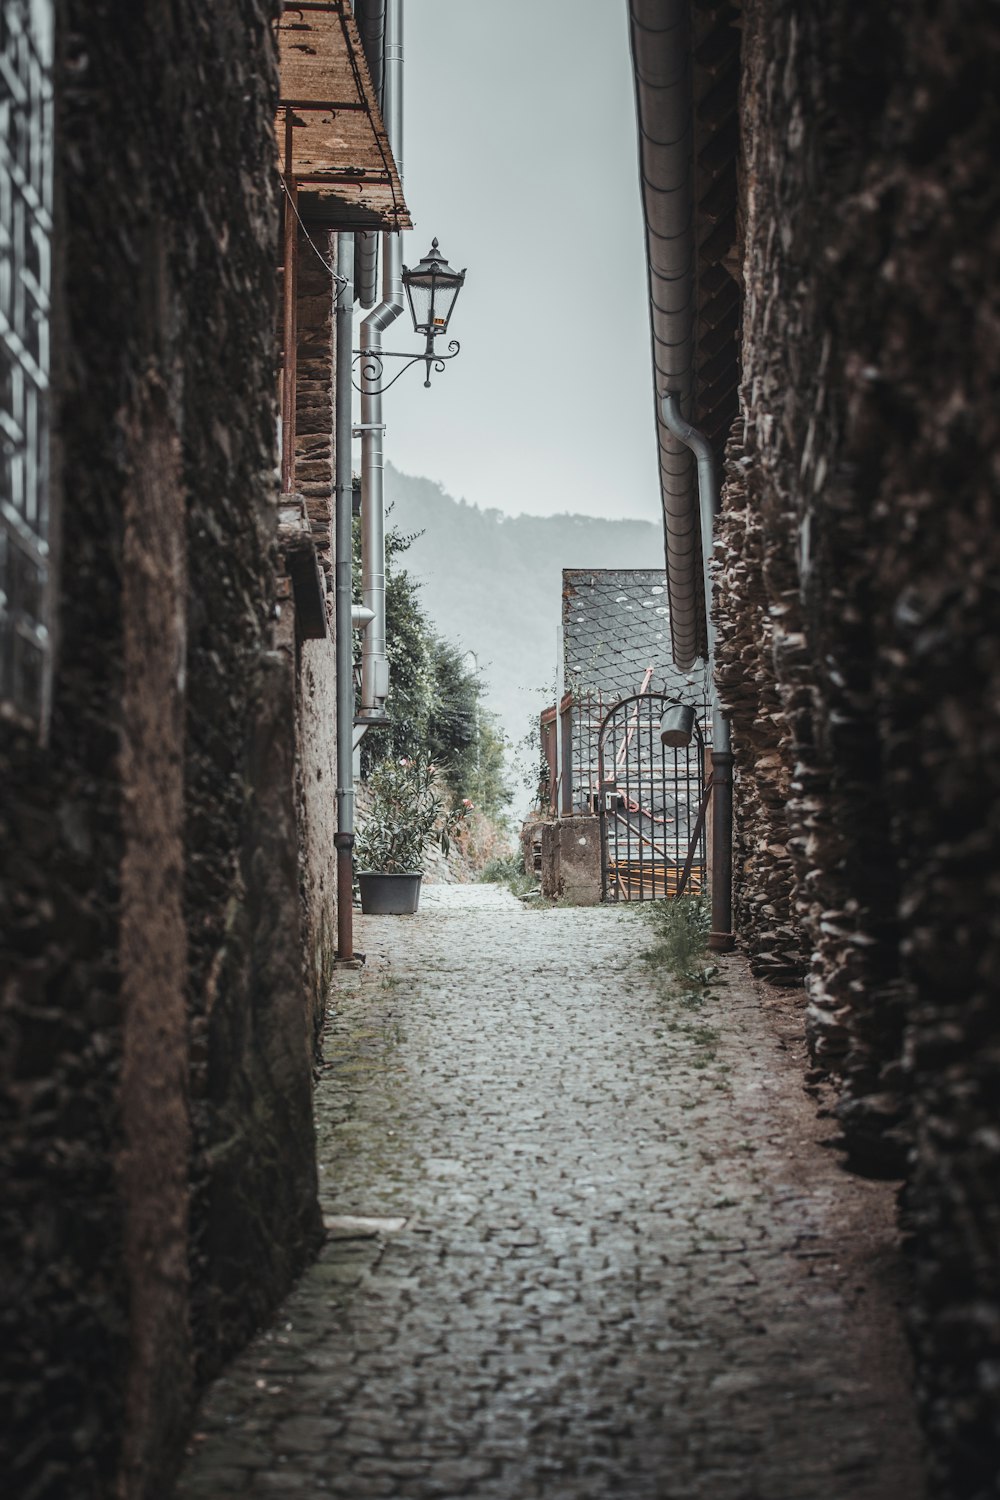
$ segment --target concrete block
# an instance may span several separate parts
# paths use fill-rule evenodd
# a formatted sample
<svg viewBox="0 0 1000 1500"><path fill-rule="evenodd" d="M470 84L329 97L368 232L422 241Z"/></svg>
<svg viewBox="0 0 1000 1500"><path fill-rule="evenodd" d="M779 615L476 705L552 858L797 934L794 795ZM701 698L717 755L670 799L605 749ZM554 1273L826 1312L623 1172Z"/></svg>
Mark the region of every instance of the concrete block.
<svg viewBox="0 0 1000 1500"><path fill-rule="evenodd" d="M580 814L560 820L558 826L558 895L576 905L595 905L601 902L601 857L600 818L594 815Z"/></svg>

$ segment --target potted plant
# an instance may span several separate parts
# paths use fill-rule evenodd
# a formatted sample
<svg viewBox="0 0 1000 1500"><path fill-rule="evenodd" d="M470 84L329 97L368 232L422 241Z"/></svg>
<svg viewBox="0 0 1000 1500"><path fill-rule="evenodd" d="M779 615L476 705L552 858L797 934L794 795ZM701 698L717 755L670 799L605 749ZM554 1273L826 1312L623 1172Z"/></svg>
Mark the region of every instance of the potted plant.
<svg viewBox="0 0 1000 1500"><path fill-rule="evenodd" d="M417 911L426 850L432 842L439 841L447 853L449 833L468 808L446 815L434 766L422 760L385 760L377 764L367 780L368 808L354 841L362 908L367 914L409 914Z"/></svg>

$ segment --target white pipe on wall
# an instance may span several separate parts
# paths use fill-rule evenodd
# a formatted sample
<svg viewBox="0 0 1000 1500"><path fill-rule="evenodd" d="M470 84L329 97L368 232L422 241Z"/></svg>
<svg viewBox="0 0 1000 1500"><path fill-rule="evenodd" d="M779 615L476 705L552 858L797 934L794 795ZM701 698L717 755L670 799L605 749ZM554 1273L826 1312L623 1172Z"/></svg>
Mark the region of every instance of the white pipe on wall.
<svg viewBox="0 0 1000 1500"><path fill-rule="evenodd" d="M561 817L563 810L563 752L562 701L565 692L564 677L564 632L561 624L557 627L556 648L556 695L555 740L556 771L555 778L555 811L557 817Z"/></svg>

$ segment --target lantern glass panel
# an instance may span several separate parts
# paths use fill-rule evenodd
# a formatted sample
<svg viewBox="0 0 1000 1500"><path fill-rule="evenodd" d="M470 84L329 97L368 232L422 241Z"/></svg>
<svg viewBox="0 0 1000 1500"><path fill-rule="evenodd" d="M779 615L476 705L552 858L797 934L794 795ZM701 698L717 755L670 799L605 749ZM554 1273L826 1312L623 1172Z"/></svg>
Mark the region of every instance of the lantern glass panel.
<svg viewBox="0 0 1000 1500"><path fill-rule="evenodd" d="M430 278L418 280L411 278L405 283L415 330L419 333L426 333L430 327L433 292Z"/></svg>
<svg viewBox="0 0 1000 1500"><path fill-rule="evenodd" d="M446 331L461 284L457 279L450 278L445 282L438 281L433 298L431 315L433 320L432 333L442 333Z"/></svg>

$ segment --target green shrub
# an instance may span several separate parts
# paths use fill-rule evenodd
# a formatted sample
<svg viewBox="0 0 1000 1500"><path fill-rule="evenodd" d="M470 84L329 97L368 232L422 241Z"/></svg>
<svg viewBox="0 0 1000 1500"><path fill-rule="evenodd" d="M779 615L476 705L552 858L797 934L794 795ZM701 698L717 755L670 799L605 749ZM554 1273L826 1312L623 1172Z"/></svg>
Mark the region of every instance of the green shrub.
<svg viewBox="0 0 1000 1500"><path fill-rule="evenodd" d="M358 827L355 843L355 855L359 869L392 873L422 871L427 848L435 834L435 827L442 813L442 803L436 787L433 769L424 762L385 759L376 765L368 777L369 805Z"/></svg>
<svg viewBox="0 0 1000 1500"><path fill-rule="evenodd" d="M399 561L416 538L393 528L386 533L386 650L391 675L386 707L391 724L367 732L361 746L362 778L366 780L378 763L403 759L427 759L442 767L452 796L460 802L467 798L488 817L502 821L514 794L506 783L504 736L496 716L480 704L485 685L460 647L443 639L433 628L420 602L420 585ZM355 603L361 603L360 524L355 522ZM360 665L362 647L360 631L354 639L355 664Z"/></svg>

